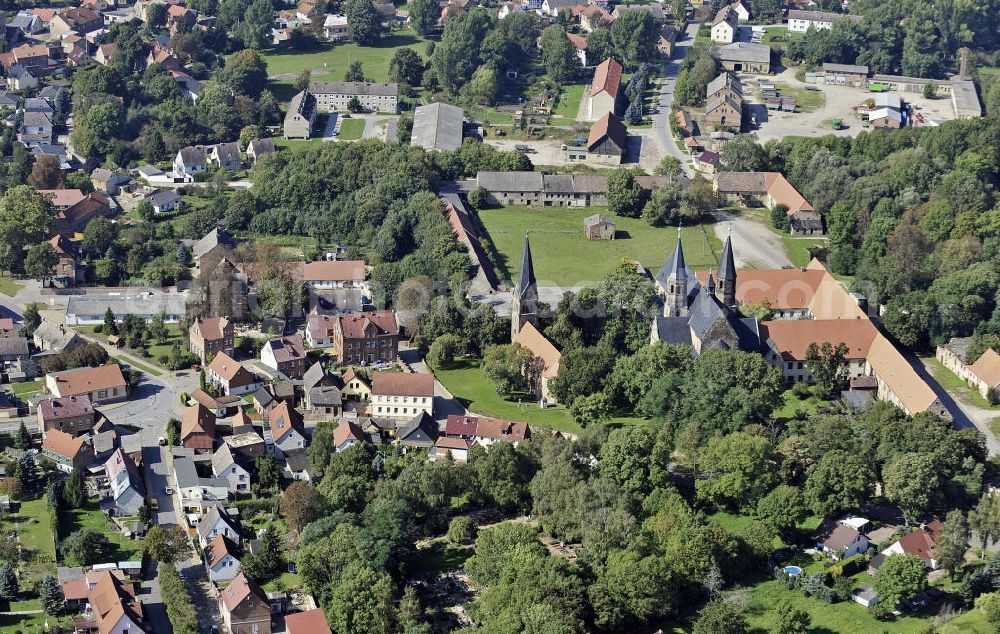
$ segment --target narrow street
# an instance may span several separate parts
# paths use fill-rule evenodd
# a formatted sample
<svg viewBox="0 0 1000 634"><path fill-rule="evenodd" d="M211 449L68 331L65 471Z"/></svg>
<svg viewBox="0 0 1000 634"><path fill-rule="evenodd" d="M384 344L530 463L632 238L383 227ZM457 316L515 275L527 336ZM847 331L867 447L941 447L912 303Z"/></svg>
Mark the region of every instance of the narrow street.
<svg viewBox="0 0 1000 634"><path fill-rule="evenodd" d="M1000 441L991 429L990 424L993 419L1000 417L1000 410L989 410L970 404L966 399L966 394L970 388L964 388L951 391L947 390L935 379L931 364L935 360L926 360L907 354L908 359L914 368L924 379L937 395L945 407L952 416L955 427L960 429L974 427L984 435L989 456L995 456L1000 455Z"/></svg>
<svg viewBox="0 0 1000 634"><path fill-rule="evenodd" d="M673 55L665 67L665 81L660 85L659 110L657 114L652 115L653 124L652 129L661 150L661 155L672 155L680 161L684 174L691 179L695 173L689 163L689 158L677 146L672 134L669 120L673 103L676 80L683 59L690 47L694 42L699 26L698 22L689 22L685 32L677 38Z"/></svg>

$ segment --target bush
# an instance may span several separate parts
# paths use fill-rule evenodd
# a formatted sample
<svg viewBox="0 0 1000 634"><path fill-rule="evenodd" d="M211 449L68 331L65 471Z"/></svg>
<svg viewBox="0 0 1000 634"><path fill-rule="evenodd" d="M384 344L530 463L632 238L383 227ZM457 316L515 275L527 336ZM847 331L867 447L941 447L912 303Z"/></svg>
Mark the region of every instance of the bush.
<svg viewBox="0 0 1000 634"><path fill-rule="evenodd" d="M790 219L787 213L789 208L784 204L779 204L770 210L770 220L775 229L786 232L790 230Z"/></svg>
<svg viewBox="0 0 1000 634"><path fill-rule="evenodd" d="M467 199L470 204L471 205L478 210L487 208L488 202L488 194L484 187L480 186L472 190L468 195Z"/></svg>
<svg viewBox="0 0 1000 634"><path fill-rule="evenodd" d="M451 520L447 533L447 537L450 542L457 544L465 544L473 542L476 538L477 528L472 519L466 516L458 516Z"/></svg>
<svg viewBox="0 0 1000 634"><path fill-rule="evenodd" d="M429 350L427 359L431 366L435 368L447 369L454 366L455 358L461 352L462 342L460 338L455 335L449 334L444 334L435 339L431 345Z"/></svg>
<svg viewBox="0 0 1000 634"><path fill-rule="evenodd" d="M796 382L792 387L792 391L793 395L800 399L807 399L812 395L812 391L809 385L803 382Z"/></svg>

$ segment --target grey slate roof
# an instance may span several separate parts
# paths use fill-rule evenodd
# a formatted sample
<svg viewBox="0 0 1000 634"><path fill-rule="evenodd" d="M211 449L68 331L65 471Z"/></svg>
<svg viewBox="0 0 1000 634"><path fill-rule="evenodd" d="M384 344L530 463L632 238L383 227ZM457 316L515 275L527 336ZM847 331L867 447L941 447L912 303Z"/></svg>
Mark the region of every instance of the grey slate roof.
<svg viewBox="0 0 1000 634"><path fill-rule="evenodd" d="M309 390L315 387L327 376L321 362L316 362L307 369L303 376L303 387L305 390Z"/></svg>
<svg viewBox="0 0 1000 634"><path fill-rule="evenodd" d="M204 166L206 163L206 159L204 151L198 147L190 146L183 148L179 151L180 157L186 167L190 167L198 165Z"/></svg>
<svg viewBox="0 0 1000 634"><path fill-rule="evenodd" d="M657 339L666 343L675 344L691 345L690 330L687 317L661 317L656 317L655 324L657 332Z"/></svg>
<svg viewBox="0 0 1000 634"><path fill-rule="evenodd" d="M498 192L542 192L543 182L542 175L537 172L478 172L477 177L478 185L489 191Z"/></svg>
<svg viewBox="0 0 1000 634"><path fill-rule="evenodd" d="M731 239L731 234L727 238L721 258L717 275L719 282L727 281L736 279L736 270L733 253Z"/></svg>
<svg viewBox="0 0 1000 634"><path fill-rule="evenodd" d="M151 195L147 198L148 202L155 207L164 205L170 202L175 201L181 197L173 190L160 190Z"/></svg>
<svg viewBox="0 0 1000 634"><path fill-rule="evenodd" d="M419 146L429 150L450 151L457 151L462 145L464 109L444 103L437 102L417 107L414 112L413 127L411 137L411 145Z"/></svg>
<svg viewBox="0 0 1000 634"><path fill-rule="evenodd" d="M738 76L733 73L726 71L721 74L707 84L706 94L710 96L728 86L732 88L742 96L742 84Z"/></svg>
<svg viewBox="0 0 1000 634"><path fill-rule="evenodd" d="M519 275L514 291L515 296L519 297L523 301L537 300L537 289L530 249L529 241L526 234L525 238L521 264Z"/></svg>
<svg viewBox="0 0 1000 634"><path fill-rule="evenodd" d="M71 329L56 323L49 320L43 319L35 330L33 336L37 337L42 341L48 343L53 350L62 350L80 336Z"/></svg>
<svg viewBox="0 0 1000 634"><path fill-rule="evenodd" d="M404 426L397 429L397 437L402 445L406 446L429 447L433 445L438 436L438 428L437 424L432 417L425 412L421 412Z"/></svg>
<svg viewBox="0 0 1000 634"><path fill-rule="evenodd" d="M312 388L308 390L309 398L310 403L314 406L338 406L342 404L342 396L340 388L333 386L322 386Z"/></svg>
<svg viewBox="0 0 1000 634"><path fill-rule="evenodd" d="M312 94L324 94L370 96L399 96L398 84L394 83L351 82L312 81L309 90Z"/></svg>
<svg viewBox="0 0 1000 634"><path fill-rule="evenodd" d="M665 288L672 273L678 269L678 264L676 261L679 257L686 279L692 280L696 279L693 271L686 265L679 239L674 252L671 256L664 264L654 278L661 286ZM697 282L694 282L689 290L689 298L698 286Z"/></svg>
<svg viewBox="0 0 1000 634"><path fill-rule="evenodd" d="M736 42L722 46L719 50L719 58L723 61L766 63L770 61L771 52L771 48L767 45L748 42Z"/></svg>
<svg viewBox="0 0 1000 634"><path fill-rule="evenodd" d="M210 232L196 243L192 249L193 255L196 259L201 257L217 246L222 245L233 249L236 248L236 241L229 233L217 228Z"/></svg>

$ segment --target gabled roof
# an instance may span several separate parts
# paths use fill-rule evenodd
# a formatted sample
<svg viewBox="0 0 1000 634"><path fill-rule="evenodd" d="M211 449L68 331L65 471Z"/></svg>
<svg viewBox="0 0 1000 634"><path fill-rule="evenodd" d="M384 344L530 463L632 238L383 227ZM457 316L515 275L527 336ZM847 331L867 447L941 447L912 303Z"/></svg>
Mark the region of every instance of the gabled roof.
<svg viewBox="0 0 1000 634"><path fill-rule="evenodd" d="M335 447L339 447L350 440L357 442L364 442L364 432L357 424L351 421L343 421L333 430L332 434Z"/></svg>
<svg viewBox="0 0 1000 634"><path fill-rule="evenodd" d="M215 438L216 424L215 416L201 403L186 407L182 414L182 421L180 437L182 441L194 434L205 434L212 438Z"/></svg>
<svg viewBox="0 0 1000 634"><path fill-rule="evenodd" d="M52 429L46 433L42 448L55 454L71 460L75 458L87 444L87 440L85 436L76 437L56 429Z"/></svg>
<svg viewBox="0 0 1000 634"><path fill-rule="evenodd" d="M211 341L223 339L226 329L231 325L227 317L209 317L203 318L199 317L192 323L191 328L192 332L197 332L204 340Z"/></svg>
<svg viewBox="0 0 1000 634"><path fill-rule="evenodd" d="M220 592L220 602L228 612L231 612L249 597L252 596L263 605L269 605L269 601L266 595L260 587L255 583L248 580L242 572L233 579L227 587Z"/></svg>
<svg viewBox="0 0 1000 634"><path fill-rule="evenodd" d="M304 282L363 282L366 278L365 262L361 260L344 260L328 261L324 260L304 263L301 269L301 277Z"/></svg>
<svg viewBox="0 0 1000 634"><path fill-rule="evenodd" d="M439 102L417 107L414 112L413 130L411 136L411 145L419 146L429 150L433 149L441 151L456 151L462 146L464 110L459 107Z"/></svg>
<svg viewBox="0 0 1000 634"><path fill-rule="evenodd" d="M199 165L204 166L206 163L206 158L205 153L200 147L188 146L179 150L177 157L181 160L186 167L198 166Z"/></svg>
<svg viewBox="0 0 1000 634"><path fill-rule="evenodd" d="M234 250L237 245L235 239L229 234L222 229L216 228L207 234L196 243L193 248L193 255L196 259L200 258L217 246L224 246Z"/></svg>
<svg viewBox="0 0 1000 634"><path fill-rule="evenodd" d="M376 395L433 397L434 391L434 378L433 374L417 373L387 372L377 372L372 375L372 392Z"/></svg>
<svg viewBox="0 0 1000 634"><path fill-rule="evenodd" d="M406 445L431 447L438 436L438 426L432 417L424 411L422 411L411 419L407 424L397 429L396 436L400 443ZM419 438L420 434L427 438Z"/></svg>
<svg viewBox="0 0 1000 634"><path fill-rule="evenodd" d="M941 529L942 524L938 519L923 527L918 528L900 539L898 543L905 554L916 556L926 561L930 559L933 555L934 546Z"/></svg>
<svg viewBox="0 0 1000 634"><path fill-rule="evenodd" d="M878 335L878 331L868 319L852 319L821 320L777 320L764 323L765 335L786 358L805 361L807 348L812 343L821 344L827 342L835 346L843 342L849 350L845 356L847 360L862 360L867 359L872 344Z"/></svg>
<svg viewBox="0 0 1000 634"><path fill-rule="evenodd" d="M326 621L325 614L321 608L315 608L310 610L294 614L286 615L285 622L287 634L332 634L331 630Z"/></svg>
<svg viewBox="0 0 1000 634"><path fill-rule="evenodd" d="M236 558L237 550L236 545L231 542L225 535L220 533L215 536L205 549L205 554L209 568L214 568L225 559L226 555Z"/></svg>
<svg viewBox="0 0 1000 634"><path fill-rule="evenodd" d="M626 150L628 138L626 127L617 116L610 112L608 112L593 124L589 133L587 145L589 151L593 151L600 142L606 137L612 141L622 151Z"/></svg>
<svg viewBox="0 0 1000 634"><path fill-rule="evenodd" d="M275 151L274 140L271 138L265 138L263 139L255 139L250 142L248 146L248 151L258 157L267 154L273 154Z"/></svg>
<svg viewBox="0 0 1000 634"><path fill-rule="evenodd" d="M301 336L297 335L289 336L269 340L264 344L266 348L270 349L275 359L279 363L283 363L297 361L305 358L305 347Z"/></svg>
<svg viewBox="0 0 1000 634"><path fill-rule="evenodd" d="M33 333L33 337L37 337L40 340L47 343L54 349L60 350L64 348L79 336L76 332L60 324L44 319L43 319ZM64 244L61 240L58 244L62 245ZM63 249L66 247L62 246L59 248Z"/></svg>
<svg viewBox="0 0 1000 634"><path fill-rule="evenodd" d="M534 356L542 360L544 367L541 374L547 378L554 378L558 375L561 353L531 322L526 322L522 327L514 342L524 347Z"/></svg>
<svg viewBox="0 0 1000 634"><path fill-rule="evenodd" d="M375 326L378 335L399 335L399 329L395 314L392 310L381 310L355 314L341 315L337 319L344 338L364 338L370 326Z"/></svg>
<svg viewBox="0 0 1000 634"><path fill-rule="evenodd" d="M234 377L241 372L248 372L240 363L234 360L224 352L219 351L208 367L213 372L225 381L231 381Z"/></svg>
<svg viewBox="0 0 1000 634"><path fill-rule="evenodd" d="M65 371L53 374L59 393L64 396L87 394L95 391L118 387L125 387L126 383L120 367L117 363L91 368L82 368Z"/></svg>
<svg viewBox="0 0 1000 634"><path fill-rule="evenodd" d="M608 58L596 67L594 77L590 87L590 95L594 96L602 92L606 92L611 95L617 97L620 88L622 75L624 70L622 65L615 58Z"/></svg>
<svg viewBox="0 0 1000 634"><path fill-rule="evenodd" d="M78 417L88 415L93 416L95 411L88 395L79 395L60 398L50 398L39 402L38 406L38 410L42 419L48 421Z"/></svg>
<svg viewBox="0 0 1000 634"><path fill-rule="evenodd" d="M224 510L217 506L211 506L202 517L199 523L197 524L196 529L203 543L207 543L209 532L218 524L220 520L228 526L233 532L238 534L238 528L236 523Z"/></svg>
<svg viewBox="0 0 1000 634"><path fill-rule="evenodd" d="M845 549L859 540L861 536L858 530L846 525L831 519L825 519L814 535L816 542L821 544L826 548L835 551L840 551Z"/></svg>
<svg viewBox="0 0 1000 634"><path fill-rule="evenodd" d="M293 429L301 435L305 435L303 420L301 414L286 401L281 401L268 415L269 424L273 439L277 440Z"/></svg>
<svg viewBox="0 0 1000 634"><path fill-rule="evenodd" d="M971 373L990 387L994 387L1000 384L1000 355L992 348L988 348L970 368Z"/></svg>

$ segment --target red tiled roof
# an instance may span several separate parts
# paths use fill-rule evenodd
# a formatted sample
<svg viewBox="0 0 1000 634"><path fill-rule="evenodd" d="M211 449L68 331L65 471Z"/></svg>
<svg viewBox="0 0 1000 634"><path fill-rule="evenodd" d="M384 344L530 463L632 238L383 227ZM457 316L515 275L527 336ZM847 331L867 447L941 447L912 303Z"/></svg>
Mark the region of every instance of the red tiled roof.
<svg viewBox="0 0 1000 634"><path fill-rule="evenodd" d="M606 92L613 96L617 96L620 86L623 71L623 67L618 61L613 58L608 58L595 68L595 74L590 89L590 95L593 96L602 92Z"/></svg>
<svg viewBox="0 0 1000 634"><path fill-rule="evenodd" d="M340 328L344 338L365 338L369 325L373 325L381 332L377 334L399 335L399 330L397 321L393 310L382 310L355 314L343 315L339 317Z"/></svg>
<svg viewBox="0 0 1000 634"><path fill-rule="evenodd" d="M243 601L252 594L261 602L266 605L269 604L266 595L258 585L248 580L243 573L239 573L225 589L220 592L220 601L227 611L231 612Z"/></svg>
<svg viewBox="0 0 1000 634"><path fill-rule="evenodd" d="M350 281L361 282L366 279L365 262L358 260L345 260L343 261L314 261L306 263L302 266L302 279L306 282L334 281L341 282Z"/></svg>
<svg viewBox="0 0 1000 634"><path fill-rule="evenodd" d="M417 396L432 397L434 392L434 378L433 374L390 372L377 372L372 377L372 393L378 395L407 396Z"/></svg>
<svg viewBox="0 0 1000 634"><path fill-rule="evenodd" d="M314 609L294 614L286 615L285 620L287 634L332 634L323 612L321 608L314 608Z"/></svg>
<svg viewBox="0 0 1000 634"><path fill-rule="evenodd" d="M304 436L304 428L302 416L297 410L290 406L287 401L281 401L268 415L269 423L273 439L277 440L293 428L297 432Z"/></svg>

